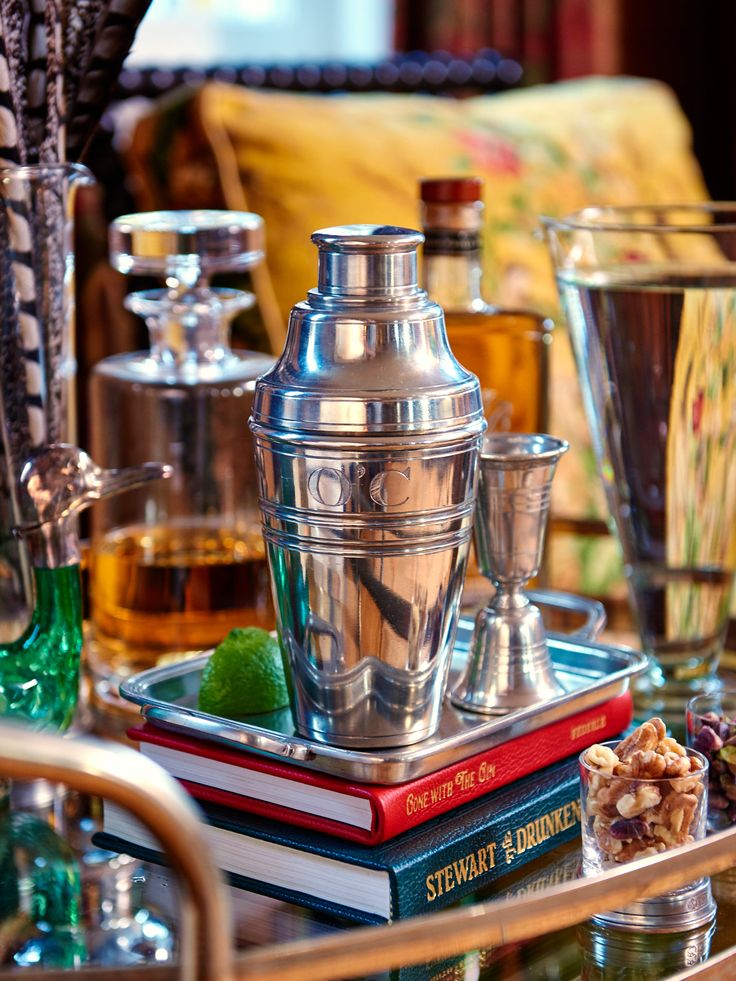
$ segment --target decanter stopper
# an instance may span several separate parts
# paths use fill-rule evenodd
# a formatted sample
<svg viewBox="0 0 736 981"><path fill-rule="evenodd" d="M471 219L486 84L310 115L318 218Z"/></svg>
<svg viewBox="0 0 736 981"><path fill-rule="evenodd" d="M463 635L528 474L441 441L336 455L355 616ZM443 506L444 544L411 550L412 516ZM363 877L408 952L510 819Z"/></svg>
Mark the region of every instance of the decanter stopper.
<svg viewBox="0 0 736 981"><path fill-rule="evenodd" d="M540 611L524 592L527 581L537 574L541 559L549 507L551 485L558 460L569 449L566 441L548 435L493 433L484 438L479 464L479 486L474 523L474 543L480 572L492 581L496 589L494 597L477 615L466 668L450 696L452 703L463 709L490 714L501 713L539 702L563 693L564 689L555 677Z"/></svg>
<svg viewBox="0 0 736 981"><path fill-rule="evenodd" d="M123 273L166 277L169 288L188 289L207 282L213 274L252 267L264 258L264 220L258 215L248 212L205 210L146 212L126 215L116 219L110 227L110 261L113 267Z"/></svg>

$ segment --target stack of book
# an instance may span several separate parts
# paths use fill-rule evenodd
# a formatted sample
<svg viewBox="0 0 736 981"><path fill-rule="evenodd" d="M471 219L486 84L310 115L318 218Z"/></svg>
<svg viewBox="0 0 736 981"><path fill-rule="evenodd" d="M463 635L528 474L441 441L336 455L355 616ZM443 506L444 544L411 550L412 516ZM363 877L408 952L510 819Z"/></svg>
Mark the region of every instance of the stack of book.
<svg viewBox="0 0 736 981"><path fill-rule="evenodd" d="M147 722L129 733L143 752L175 777L201 805L215 859L234 885L262 894L362 922L385 922L444 907L491 884L554 847L579 835L580 815L577 756L587 745L615 737L629 726L632 716L632 698L628 692L413 780L393 786L361 783L310 770L293 763L167 731ZM126 811L109 802L105 806L103 831L95 840L104 847L158 863L165 862L155 838Z"/></svg>

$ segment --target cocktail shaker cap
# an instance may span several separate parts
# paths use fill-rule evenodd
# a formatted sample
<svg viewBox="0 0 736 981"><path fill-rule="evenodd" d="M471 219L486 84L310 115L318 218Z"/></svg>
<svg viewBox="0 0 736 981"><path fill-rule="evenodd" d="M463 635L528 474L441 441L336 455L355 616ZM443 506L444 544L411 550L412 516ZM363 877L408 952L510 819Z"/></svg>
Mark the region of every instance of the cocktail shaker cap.
<svg viewBox="0 0 736 981"><path fill-rule="evenodd" d="M307 433L365 435L388 433L422 436L422 442L448 442L483 431L484 423L479 385L476 377L457 363L447 343L443 312L418 285L417 250L424 237L417 230L383 225L348 225L318 230L311 236L319 251L318 286L291 310L285 348L276 366L258 381L251 426L275 433L280 430L292 439Z"/></svg>
<svg viewBox="0 0 736 981"><path fill-rule="evenodd" d="M318 280L318 292L324 296L373 296L396 297L417 292L417 248L425 239L420 231L393 226L371 225L346 225L318 230L311 236L319 251Z"/></svg>

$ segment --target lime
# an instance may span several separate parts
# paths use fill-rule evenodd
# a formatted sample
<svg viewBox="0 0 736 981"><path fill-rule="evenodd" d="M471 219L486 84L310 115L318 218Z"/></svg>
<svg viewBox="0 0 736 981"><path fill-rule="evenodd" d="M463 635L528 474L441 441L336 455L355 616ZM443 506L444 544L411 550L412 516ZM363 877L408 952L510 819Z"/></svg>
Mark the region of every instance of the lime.
<svg viewBox="0 0 736 981"><path fill-rule="evenodd" d="M255 627L234 628L215 649L204 668L198 696L198 708L205 712L226 717L236 717L250 714L271 712L288 704L288 693L278 640L263 629Z"/></svg>

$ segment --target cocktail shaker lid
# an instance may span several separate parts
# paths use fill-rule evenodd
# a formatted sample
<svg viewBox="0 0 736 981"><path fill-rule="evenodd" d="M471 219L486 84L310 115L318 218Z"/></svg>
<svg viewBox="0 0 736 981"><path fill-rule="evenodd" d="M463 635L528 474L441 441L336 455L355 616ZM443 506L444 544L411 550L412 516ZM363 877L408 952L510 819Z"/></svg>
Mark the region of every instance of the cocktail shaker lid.
<svg viewBox="0 0 736 981"><path fill-rule="evenodd" d="M311 237L319 252L318 277L318 293L323 296L366 297L411 295L417 292L417 249L424 239L422 232L394 226L375 225L346 225L318 230Z"/></svg>
<svg viewBox="0 0 736 981"><path fill-rule="evenodd" d="M422 435L422 441L441 442L480 432L484 426L480 389L477 379L454 359L448 344L443 312L418 285L417 250L424 236L416 230L386 225L346 225L319 230L311 236L319 251L318 287L292 309L285 347L277 365L257 382L252 421L254 428L288 431L292 439L302 432L360 435L382 433Z"/></svg>

